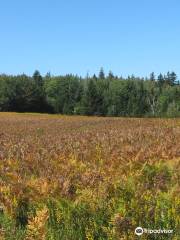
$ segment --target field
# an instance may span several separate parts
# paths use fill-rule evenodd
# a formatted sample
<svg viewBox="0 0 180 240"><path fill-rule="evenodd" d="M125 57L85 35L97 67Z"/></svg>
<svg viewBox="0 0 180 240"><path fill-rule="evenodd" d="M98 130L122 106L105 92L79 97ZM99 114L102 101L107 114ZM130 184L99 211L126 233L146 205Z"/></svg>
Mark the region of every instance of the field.
<svg viewBox="0 0 180 240"><path fill-rule="evenodd" d="M180 124L180 119L144 119L126 118L76 117L52 115L32 114L0 113L0 239L15 240L25 239L30 240L98 240L139 239L134 233L135 228L139 226L148 229L172 229L174 234L143 234L140 239L171 239L176 240L180 239Z"/></svg>

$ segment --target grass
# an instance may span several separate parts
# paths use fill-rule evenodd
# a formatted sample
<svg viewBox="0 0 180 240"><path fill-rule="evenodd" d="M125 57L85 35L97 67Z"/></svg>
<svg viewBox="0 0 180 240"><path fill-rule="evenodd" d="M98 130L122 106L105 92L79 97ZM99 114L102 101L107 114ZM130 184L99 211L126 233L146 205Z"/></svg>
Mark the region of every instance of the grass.
<svg viewBox="0 0 180 240"><path fill-rule="evenodd" d="M134 233L135 228L139 226L150 229L172 229L174 234L143 234L140 239L169 239L178 240L180 235L180 194L179 190L180 176L180 119L151 119L80 117L64 116L41 114L30 114L0 113L0 225L0 239L15 240L24 239L29 240L33 239L64 240L98 240L139 239Z"/></svg>

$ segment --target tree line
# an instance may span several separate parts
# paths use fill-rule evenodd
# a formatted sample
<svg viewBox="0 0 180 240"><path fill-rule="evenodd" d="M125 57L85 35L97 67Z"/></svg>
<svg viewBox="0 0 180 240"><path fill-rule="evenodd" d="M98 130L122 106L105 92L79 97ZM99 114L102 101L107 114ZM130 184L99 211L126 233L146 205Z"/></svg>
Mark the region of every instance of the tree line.
<svg viewBox="0 0 180 240"><path fill-rule="evenodd" d="M108 75L106 76L103 69L101 69L98 75L88 76L84 78L75 75L53 76L48 72L43 78L38 70L35 71L32 77L25 75L25 74L14 76L2 74L0 76L0 111L30 112L51 113L56 113L74 115L86 115L109 116L145 117L147 116L160 117L176 117L180 116L180 85L175 72L168 72L166 75L160 74L156 77L152 72L148 78L142 78L133 76L129 76L126 78L116 76L110 71Z"/></svg>

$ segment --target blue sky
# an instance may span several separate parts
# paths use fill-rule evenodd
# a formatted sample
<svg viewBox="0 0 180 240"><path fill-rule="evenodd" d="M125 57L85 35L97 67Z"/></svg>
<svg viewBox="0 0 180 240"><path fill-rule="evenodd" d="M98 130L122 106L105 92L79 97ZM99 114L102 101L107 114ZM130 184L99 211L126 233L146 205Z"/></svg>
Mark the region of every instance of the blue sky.
<svg viewBox="0 0 180 240"><path fill-rule="evenodd" d="M100 67L104 67L106 74L110 69L116 74L126 76L129 74L134 74L140 76L146 76L153 71L156 73L174 70L180 76L180 0L84 0L1 0L0 5L0 73L18 74L23 72L32 75L35 69L38 69L43 75L49 71L54 75L70 73L76 74L84 76L89 72L89 74L98 73Z"/></svg>

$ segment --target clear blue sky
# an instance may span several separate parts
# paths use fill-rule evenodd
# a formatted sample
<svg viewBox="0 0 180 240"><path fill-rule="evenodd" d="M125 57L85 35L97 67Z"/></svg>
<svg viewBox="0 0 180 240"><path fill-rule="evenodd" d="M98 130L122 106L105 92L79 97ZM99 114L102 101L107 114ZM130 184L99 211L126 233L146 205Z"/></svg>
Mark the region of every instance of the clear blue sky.
<svg viewBox="0 0 180 240"><path fill-rule="evenodd" d="M23 72L31 75L37 68L43 75L50 70L53 75L71 73L85 76L88 71L90 74L97 73L102 65L107 74L110 69L116 74L125 76L128 74L133 74L141 76L146 76L153 71L156 73L174 70L180 75L180 0L28 0L1 0L0 5L0 73L18 74Z"/></svg>

